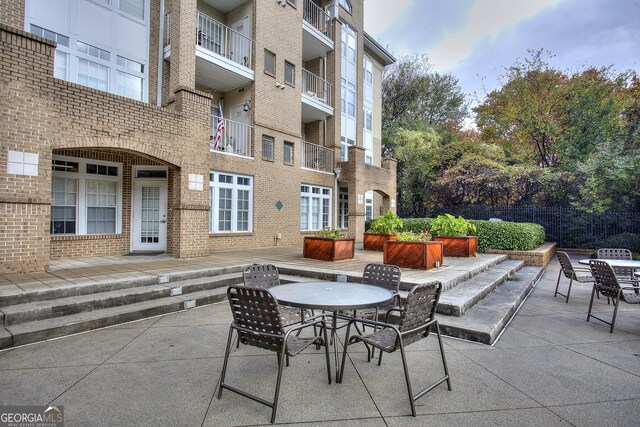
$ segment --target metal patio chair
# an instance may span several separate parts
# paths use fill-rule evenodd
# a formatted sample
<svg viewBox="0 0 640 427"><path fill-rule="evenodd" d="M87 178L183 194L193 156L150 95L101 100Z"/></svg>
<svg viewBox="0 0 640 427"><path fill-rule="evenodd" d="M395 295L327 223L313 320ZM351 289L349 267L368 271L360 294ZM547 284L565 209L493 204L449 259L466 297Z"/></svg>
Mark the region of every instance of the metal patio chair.
<svg viewBox="0 0 640 427"><path fill-rule="evenodd" d="M243 278L245 286L262 289L268 289L274 286L280 285L280 279L277 267L271 264L253 264L243 268ZM280 313L285 327L301 323L312 314L308 311L301 309L284 306L280 306Z"/></svg>
<svg viewBox="0 0 640 427"><path fill-rule="evenodd" d="M345 340L339 382L342 382L348 347L356 342L363 342L381 350L378 362L380 366L383 352L392 353L400 349L412 414L416 417L415 401L439 385L446 381L449 390L451 390L451 384L442 341L438 322L435 317L438 302L442 289L442 285L439 281L415 286L410 292L405 302L403 309L396 309L400 314L400 320L398 325L364 319L353 319L349 323ZM429 386L414 395L412 389L405 353L405 347L428 336L434 327L437 336L445 375ZM356 322L382 328L368 335L350 335L351 328Z"/></svg>
<svg viewBox="0 0 640 427"><path fill-rule="evenodd" d="M330 359L327 341L326 325L323 319L311 319L306 323L285 330L280 313L280 308L277 301L268 290L241 286L228 286L227 295L234 319L230 327L217 398L221 400L223 388L229 390L272 408L271 423L275 422L277 408L285 357L295 356L312 344L321 345L325 347L328 381L331 385L331 378ZM277 353L278 361L278 371L274 398L271 402L225 383L225 379L234 330L243 337L244 344L253 346ZM293 333L311 327L314 331L314 336L300 338ZM316 326L321 331L322 335L315 334Z"/></svg>
<svg viewBox="0 0 640 427"><path fill-rule="evenodd" d="M631 251L627 249L613 248L603 248L599 249L597 255L599 259L606 259L629 260L633 259ZM619 280L626 281L639 282L640 278L636 277L634 274L634 269L627 267L612 267L615 273Z"/></svg>
<svg viewBox="0 0 640 427"><path fill-rule="evenodd" d="M557 251L557 255L561 268L559 272L556 286L554 296L559 295L566 297L566 303L568 303L572 285L574 280L580 283L591 283L594 281L589 268L574 267L571 262L569 257L566 252ZM558 290L561 277L563 273L566 278L570 279L566 295L559 292Z"/></svg>
<svg viewBox="0 0 640 427"><path fill-rule="evenodd" d="M610 325L610 333L613 333L619 304L620 300L630 304L640 304L640 295L637 294L638 286L621 286L613 268L607 262L600 260L590 260L590 266L593 278L595 280L588 312L587 321L592 317L606 324ZM613 316L610 322L591 314L592 310L594 295L597 291L601 294L612 300L614 307Z"/></svg>

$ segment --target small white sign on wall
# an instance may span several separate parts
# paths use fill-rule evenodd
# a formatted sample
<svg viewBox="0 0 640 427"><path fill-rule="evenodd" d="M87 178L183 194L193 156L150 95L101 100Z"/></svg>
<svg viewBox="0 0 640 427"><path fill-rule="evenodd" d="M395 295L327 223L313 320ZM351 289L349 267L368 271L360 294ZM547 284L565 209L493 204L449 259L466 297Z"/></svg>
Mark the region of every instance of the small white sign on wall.
<svg viewBox="0 0 640 427"><path fill-rule="evenodd" d="M357 204L364 204L364 195L362 194L357 194Z"/></svg>
<svg viewBox="0 0 640 427"><path fill-rule="evenodd" d="M203 191L204 185L204 180L203 175L197 174L189 174L189 181L188 186L189 190Z"/></svg>
<svg viewBox="0 0 640 427"><path fill-rule="evenodd" d="M38 176L38 168L39 154L8 150L7 173L11 174L31 176Z"/></svg>
<svg viewBox="0 0 640 427"><path fill-rule="evenodd" d="M392 197L391 202L391 207L394 208L396 207L396 199L393 199Z"/></svg>

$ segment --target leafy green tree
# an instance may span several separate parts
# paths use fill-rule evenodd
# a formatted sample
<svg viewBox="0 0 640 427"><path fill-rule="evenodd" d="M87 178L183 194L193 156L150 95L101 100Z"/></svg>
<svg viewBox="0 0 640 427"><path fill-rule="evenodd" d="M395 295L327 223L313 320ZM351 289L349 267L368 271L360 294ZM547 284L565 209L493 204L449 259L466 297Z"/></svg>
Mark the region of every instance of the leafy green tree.
<svg viewBox="0 0 640 427"><path fill-rule="evenodd" d="M450 74L444 74L434 71L426 55L417 55L402 58L395 64L385 69L382 88L383 107L382 112L383 154L387 156L393 156L396 148L394 134L399 128L414 129L418 126L439 127L450 121L459 122L465 118L468 112L468 106L465 95L460 88L457 78Z"/></svg>

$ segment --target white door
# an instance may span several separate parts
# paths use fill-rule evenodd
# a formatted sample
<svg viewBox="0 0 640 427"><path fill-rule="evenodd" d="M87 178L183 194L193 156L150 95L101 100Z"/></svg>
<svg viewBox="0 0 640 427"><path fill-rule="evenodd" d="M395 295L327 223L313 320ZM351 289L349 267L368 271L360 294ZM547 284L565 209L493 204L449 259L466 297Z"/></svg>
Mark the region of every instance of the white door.
<svg viewBox="0 0 640 427"><path fill-rule="evenodd" d="M250 52L251 45L248 36L248 17L245 17L240 20L232 24L231 27L233 31L231 32L230 57L233 61L246 67L250 67L251 50Z"/></svg>
<svg viewBox="0 0 640 427"><path fill-rule="evenodd" d="M250 128L248 125L248 112L243 111L244 105L239 105L230 108L230 119L227 123L226 136L227 134L227 143L232 145L229 147L225 147L226 151L242 155L250 155Z"/></svg>
<svg viewBox="0 0 640 427"><path fill-rule="evenodd" d="M132 197L132 218L131 251L166 251L167 221L167 180L151 180L135 179Z"/></svg>

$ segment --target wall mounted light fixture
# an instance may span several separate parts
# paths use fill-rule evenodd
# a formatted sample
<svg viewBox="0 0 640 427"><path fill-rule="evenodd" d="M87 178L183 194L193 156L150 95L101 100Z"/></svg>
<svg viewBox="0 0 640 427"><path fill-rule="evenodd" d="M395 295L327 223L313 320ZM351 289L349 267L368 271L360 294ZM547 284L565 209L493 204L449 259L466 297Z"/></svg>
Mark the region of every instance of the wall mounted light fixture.
<svg viewBox="0 0 640 427"><path fill-rule="evenodd" d="M251 101L245 101L244 105L243 106L243 110L244 112L248 112L248 111L252 110L252 108L250 102Z"/></svg>

